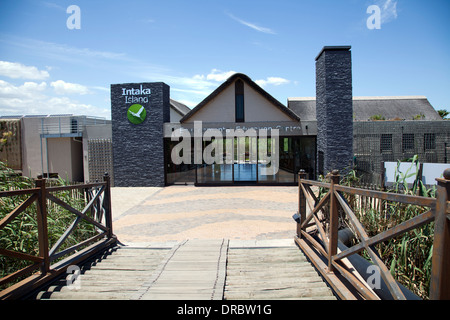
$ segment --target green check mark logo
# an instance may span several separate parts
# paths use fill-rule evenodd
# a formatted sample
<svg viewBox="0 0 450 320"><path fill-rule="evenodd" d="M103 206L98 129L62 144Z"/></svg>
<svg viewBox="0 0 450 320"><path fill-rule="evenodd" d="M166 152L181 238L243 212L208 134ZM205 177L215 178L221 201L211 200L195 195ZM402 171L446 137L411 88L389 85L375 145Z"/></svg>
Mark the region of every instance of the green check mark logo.
<svg viewBox="0 0 450 320"><path fill-rule="evenodd" d="M146 116L146 111L144 107L142 105L138 104L134 104L129 107L129 108L127 112L127 116L129 121L134 124L140 124L145 120Z"/></svg>

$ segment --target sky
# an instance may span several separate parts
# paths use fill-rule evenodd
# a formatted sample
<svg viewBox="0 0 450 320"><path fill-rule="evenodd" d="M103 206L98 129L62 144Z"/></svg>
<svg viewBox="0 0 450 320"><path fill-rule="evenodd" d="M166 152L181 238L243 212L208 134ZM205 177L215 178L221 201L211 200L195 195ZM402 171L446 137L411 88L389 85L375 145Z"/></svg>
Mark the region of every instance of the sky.
<svg viewBox="0 0 450 320"><path fill-rule="evenodd" d="M351 45L352 56L353 96L426 96L436 110L443 109L450 111L450 0L279 0L275 1L257 0L178 0L174 1L114 0L78 1L0 0L0 116L42 114L73 114L110 118L110 85L118 83L164 82L170 86L171 98L193 108L235 72L245 73L285 106L289 97L315 97L315 58L324 46ZM374 5L380 9L379 14L367 9ZM76 5L79 11L73 11L71 5ZM379 21L379 29L372 28Z"/></svg>

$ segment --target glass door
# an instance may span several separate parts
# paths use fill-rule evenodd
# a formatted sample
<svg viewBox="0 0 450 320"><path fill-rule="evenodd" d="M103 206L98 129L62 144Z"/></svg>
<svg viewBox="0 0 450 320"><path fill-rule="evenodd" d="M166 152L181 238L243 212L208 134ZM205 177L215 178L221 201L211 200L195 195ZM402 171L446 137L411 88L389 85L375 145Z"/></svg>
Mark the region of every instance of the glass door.
<svg viewBox="0 0 450 320"><path fill-rule="evenodd" d="M236 137L234 140L235 143L234 148L234 163L233 167L234 173L234 182L257 182L257 165L258 161L257 142L257 137Z"/></svg>

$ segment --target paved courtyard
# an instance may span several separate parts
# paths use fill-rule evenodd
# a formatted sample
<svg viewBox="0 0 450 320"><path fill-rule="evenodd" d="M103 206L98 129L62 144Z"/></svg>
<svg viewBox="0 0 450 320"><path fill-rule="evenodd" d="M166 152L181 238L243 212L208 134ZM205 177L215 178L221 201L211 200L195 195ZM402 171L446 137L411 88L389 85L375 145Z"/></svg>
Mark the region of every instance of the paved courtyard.
<svg viewBox="0 0 450 320"><path fill-rule="evenodd" d="M298 187L205 187L183 186L170 186L163 188L112 188L113 224L114 232L122 243L173 241L178 241L186 239L216 239L221 238L247 240L292 239L295 235L296 225L291 216L297 211Z"/></svg>

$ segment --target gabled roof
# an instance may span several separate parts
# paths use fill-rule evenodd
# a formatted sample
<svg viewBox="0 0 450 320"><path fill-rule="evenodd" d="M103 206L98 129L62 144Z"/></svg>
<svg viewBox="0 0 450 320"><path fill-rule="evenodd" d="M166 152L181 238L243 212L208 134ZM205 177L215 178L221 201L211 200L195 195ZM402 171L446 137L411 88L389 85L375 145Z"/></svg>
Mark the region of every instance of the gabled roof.
<svg viewBox="0 0 450 320"><path fill-rule="evenodd" d="M185 105L175 100L171 99L170 100L170 104L173 109L182 116L186 115L191 109Z"/></svg>
<svg viewBox="0 0 450 320"><path fill-rule="evenodd" d="M294 112L282 104L263 89L246 75L241 73L236 73L230 77L215 90L207 97L194 108L185 115L180 121L182 123L186 121L204 107L212 100L216 97L222 92L229 86L233 84L237 79L241 79L248 85L261 95L282 112L286 114L289 117L296 121L300 121L300 117Z"/></svg>
<svg viewBox="0 0 450 320"><path fill-rule="evenodd" d="M376 96L372 97L353 97L353 121L368 121L373 116L380 115L387 120L413 120L414 117L422 115L425 117L420 120L442 120L442 119L425 96L401 96L381 97ZM288 107L300 116L302 120L316 120L316 97L309 98L288 98Z"/></svg>

